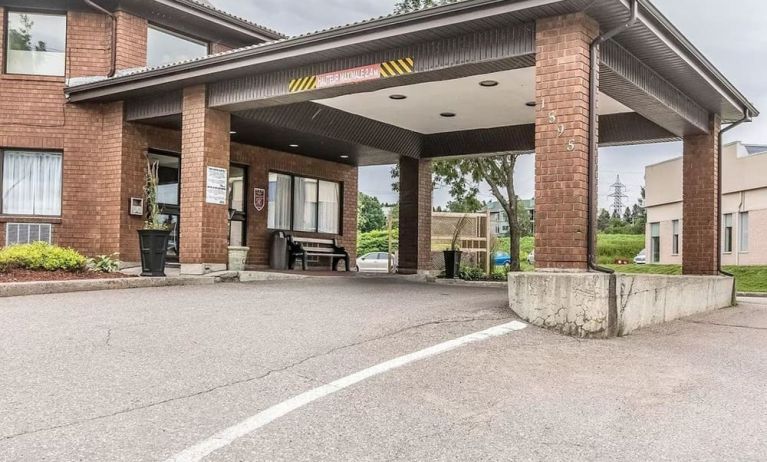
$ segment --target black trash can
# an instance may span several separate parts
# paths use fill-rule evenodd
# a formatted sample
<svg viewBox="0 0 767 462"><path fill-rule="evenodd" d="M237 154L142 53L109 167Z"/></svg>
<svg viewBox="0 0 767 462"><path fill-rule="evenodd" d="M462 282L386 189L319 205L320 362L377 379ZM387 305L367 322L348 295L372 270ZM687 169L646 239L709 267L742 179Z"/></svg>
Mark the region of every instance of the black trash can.
<svg viewBox="0 0 767 462"><path fill-rule="evenodd" d="M272 239L272 243L270 251L270 268L276 270L288 270L288 239L284 232L275 232Z"/></svg>

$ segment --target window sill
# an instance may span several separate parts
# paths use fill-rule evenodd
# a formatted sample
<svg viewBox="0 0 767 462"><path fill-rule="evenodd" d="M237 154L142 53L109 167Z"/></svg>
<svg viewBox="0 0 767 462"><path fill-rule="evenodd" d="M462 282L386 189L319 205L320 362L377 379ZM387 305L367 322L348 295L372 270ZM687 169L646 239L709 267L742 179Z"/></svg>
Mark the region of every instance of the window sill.
<svg viewBox="0 0 767 462"><path fill-rule="evenodd" d="M29 74L2 74L0 77L3 80L26 81L48 82L65 84L67 78L60 76L49 76Z"/></svg>
<svg viewBox="0 0 767 462"><path fill-rule="evenodd" d="M0 215L0 223L32 223L55 224L62 224L62 218L53 216L48 217L44 216L36 216L14 215Z"/></svg>

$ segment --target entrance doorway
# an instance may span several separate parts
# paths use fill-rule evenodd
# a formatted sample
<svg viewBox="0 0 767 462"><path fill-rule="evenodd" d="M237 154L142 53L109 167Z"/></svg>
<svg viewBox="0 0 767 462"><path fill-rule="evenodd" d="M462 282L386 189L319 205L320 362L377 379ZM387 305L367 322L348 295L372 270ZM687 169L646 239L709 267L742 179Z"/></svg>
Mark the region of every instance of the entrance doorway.
<svg viewBox="0 0 767 462"><path fill-rule="evenodd" d="M158 186L157 199L160 210L161 218L168 226L171 231L167 251L167 260L175 263L179 262L180 236L180 155L172 153L155 152L148 153L149 161L158 163Z"/></svg>

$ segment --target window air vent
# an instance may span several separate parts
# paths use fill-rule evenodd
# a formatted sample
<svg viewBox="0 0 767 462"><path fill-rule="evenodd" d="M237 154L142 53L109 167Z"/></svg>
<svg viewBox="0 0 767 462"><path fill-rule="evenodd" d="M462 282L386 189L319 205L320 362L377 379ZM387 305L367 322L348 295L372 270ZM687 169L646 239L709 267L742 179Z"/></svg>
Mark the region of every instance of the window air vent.
<svg viewBox="0 0 767 462"><path fill-rule="evenodd" d="M17 244L24 244L41 241L51 243L52 231L52 224L8 223L6 227L6 246Z"/></svg>

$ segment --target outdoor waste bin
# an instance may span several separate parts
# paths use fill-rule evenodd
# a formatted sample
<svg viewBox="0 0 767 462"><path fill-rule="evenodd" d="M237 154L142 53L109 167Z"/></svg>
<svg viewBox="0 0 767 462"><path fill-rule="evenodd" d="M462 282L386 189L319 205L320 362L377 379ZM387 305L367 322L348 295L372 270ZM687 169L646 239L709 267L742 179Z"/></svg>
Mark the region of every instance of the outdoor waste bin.
<svg viewBox="0 0 767 462"><path fill-rule="evenodd" d="M288 269L288 239L284 232L275 232L273 237L270 254L270 268L276 270L284 270Z"/></svg>

